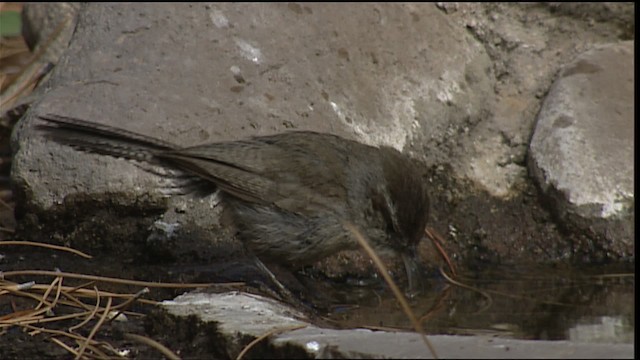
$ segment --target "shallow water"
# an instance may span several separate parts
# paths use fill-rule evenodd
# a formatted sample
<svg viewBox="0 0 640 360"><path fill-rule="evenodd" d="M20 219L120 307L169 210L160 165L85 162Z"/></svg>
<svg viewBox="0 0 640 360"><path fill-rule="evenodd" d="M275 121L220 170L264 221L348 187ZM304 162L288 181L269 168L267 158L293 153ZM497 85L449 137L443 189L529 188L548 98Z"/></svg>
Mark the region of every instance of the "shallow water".
<svg viewBox="0 0 640 360"><path fill-rule="evenodd" d="M634 291L635 281L633 266L615 267L570 268L557 266L520 268L508 267L494 268L475 273L464 273L456 275L455 280L465 286L453 285L440 275L429 280L423 293L410 301L416 316L420 318L427 334L492 335L508 338L540 340L569 340L579 342L634 343L635 316ZM358 305L335 305L327 317L346 327L411 328L410 323L388 290L360 289L356 291L351 287L337 294L346 303Z"/></svg>

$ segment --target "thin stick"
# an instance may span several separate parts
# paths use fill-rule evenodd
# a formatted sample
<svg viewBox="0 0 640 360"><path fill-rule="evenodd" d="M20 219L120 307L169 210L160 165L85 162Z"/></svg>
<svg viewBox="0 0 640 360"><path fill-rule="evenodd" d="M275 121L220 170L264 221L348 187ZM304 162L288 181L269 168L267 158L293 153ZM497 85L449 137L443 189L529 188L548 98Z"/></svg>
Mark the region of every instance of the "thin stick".
<svg viewBox="0 0 640 360"><path fill-rule="evenodd" d="M111 306L112 299L110 296L107 300L107 303L104 309L104 312L96 324L92 329L88 336L81 346L75 359L77 360L81 358L87 346L91 340L95 335L100 327L107 317L109 310ZM97 288L94 289L97 291Z"/></svg>
<svg viewBox="0 0 640 360"><path fill-rule="evenodd" d="M454 276L456 275L456 270L447 254L444 250L442 243L444 243L444 239L433 228L428 227L424 229L426 234L432 241L432 242L437 249L440 254L447 264L451 271Z"/></svg>
<svg viewBox="0 0 640 360"><path fill-rule="evenodd" d="M15 230L13 229L2 227L0 225L0 231L5 232L11 234L15 233Z"/></svg>
<svg viewBox="0 0 640 360"><path fill-rule="evenodd" d="M123 313L130 304L137 300L143 295L149 293L150 291L148 287L145 287L133 296L126 300L121 304L116 307L115 306L113 310L118 309L118 312L110 318L108 322L111 322L116 319L119 315Z"/></svg>
<svg viewBox="0 0 640 360"><path fill-rule="evenodd" d="M63 336L75 340L76 342L85 341L87 337L85 337L71 333L58 330L43 328L39 328L29 325L25 325L24 327L32 330L31 334L37 331L49 334ZM89 345L92 351L97 351L97 345L102 345L110 351L117 355L119 353L109 344L96 341L92 339ZM78 351L70 347L60 340L56 338L50 337L49 340L51 340L71 353L77 356ZM98 350L99 354L102 358L109 359L104 353Z"/></svg>
<svg viewBox="0 0 640 360"><path fill-rule="evenodd" d="M100 307L100 294L96 287L93 288L96 290L96 304L93 309L91 313L82 321L80 323L73 326L69 327L69 332L73 332L74 330L83 326L91 320L95 315L98 311Z"/></svg>
<svg viewBox="0 0 640 360"><path fill-rule="evenodd" d="M344 226L353 234L355 238L372 260L376 266L379 272L391 289L401 306L406 315L410 320L416 331L420 334L423 341L433 356L436 360L438 357L433 346L426 336L422 326L413 313L405 297L391 278L386 267L361 233L355 226L349 223L344 223Z"/></svg>
<svg viewBox="0 0 640 360"><path fill-rule="evenodd" d="M136 334L130 333L124 333L124 337L129 339L134 340L149 346L159 351L166 357L171 360L180 360L179 356L162 344L154 340L144 336Z"/></svg>
<svg viewBox="0 0 640 360"><path fill-rule="evenodd" d="M62 277L56 277L48 287L42 296L40 303L36 306L35 310L37 310L44 305L45 305L50 309L54 307L59 297L60 293L60 287L62 279ZM46 300L56 284L58 284L58 289L56 297L52 303L50 303Z"/></svg>
<svg viewBox="0 0 640 360"><path fill-rule="evenodd" d="M22 319L20 318L16 320L12 321L4 321L0 322L0 325L5 325L11 326L20 325L20 326L32 324L40 324L60 321L68 319L72 319L84 316L89 314L89 312L81 312L83 313L70 314L44 318L42 315L37 318L26 318Z"/></svg>
<svg viewBox="0 0 640 360"><path fill-rule="evenodd" d="M89 305L84 303L74 296L70 292L63 290L62 289L62 294L72 303L73 303L87 311L92 311L92 307Z"/></svg>
<svg viewBox="0 0 640 360"><path fill-rule="evenodd" d="M7 241L0 241L0 245L23 245L41 247L56 250L70 252L77 255L88 259L92 259L92 256L82 252L78 250L63 246L56 245L44 243L27 241L20 241L11 240Z"/></svg>
<svg viewBox="0 0 640 360"><path fill-rule="evenodd" d="M66 18L59 23L51 34L42 45L38 47L38 50L29 57L29 62L22 67L21 68L19 73L20 77L26 71L31 70L31 65L36 61L42 59L44 54L49 47L58 37L64 28L66 24L70 22L72 18ZM13 90L13 94L10 93L9 95L4 97L0 96L0 108L2 108L6 105L14 101L22 92L26 86L24 86L34 82L33 86L35 87L37 81L47 73L52 65L51 63L47 62L39 67L36 72L31 74L26 82L16 90Z"/></svg>
<svg viewBox="0 0 640 360"><path fill-rule="evenodd" d="M10 292L15 295L35 299L33 300L40 301L41 299L41 295L35 294L30 292L18 291L8 289L10 290L0 290L0 296L6 293ZM129 298L135 294L121 294L103 291L99 291L101 295L106 297L121 298ZM91 298L95 297L92 291L89 293L90 290L82 289L76 289L75 292L78 296ZM69 293L62 293L69 297L70 301L63 300L59 300L60 304L71 306L78 301L77 299L74 301ZM138 299L139 302L144 304L157 305L159 302L151 300L145 299ZM32 286L34 290L41 290L46 288L41 285ZM83 306L87 311L91 311L90 307ZM115 306L117 307L121 305Z"/></svg>
<svg viewBox="0 0 640 360"><path fill-rule="evenodd" d="M446 274L442 267L440 267L439 270L441 274L446 280L455 285L464 288L477 292L484 296L488 301L488 304L478 311L478 313L480 313L491 307L493 303L492 297L486 292L479 289L459 282L453 279Z"/></svg>
<svg viewBox="0 0 640 360"><path fill-rule="evenodd" d="M446 285L446 286L440 293L435 300L433 304L429 310L425 314L420 317L419 322L423 323L427 320L435 315L439 310L443 309L446 305L444 302L449 295L451 291L452 287L450 285Z"/></svg>
<svg viewBox="0 0 640 360"><path fill-rule="evenodd" d="M479 288L464 284L460 282L453 279L445 273L442 267L440 267L439 270L443 277L449 282L454 285L479 293L488 299L488 305L484 307L480 310L478 312L484 311L490 307L493 302L492 298L490 294L494 294L516 299L520 299L534 301L543 304L553 305L560 306L576 306L572 304L558 302L532 299L531 297L511 294L493 290L480 290Z"/></svg>
<svg viewBox="0 0 640 360"><path fill-rule="evenodd" d="M111 358L99 349L98 346L92 345L93 344L88 344L87 347L90 351L96 354L98 358L104 359L106 360L110 360ZM98 342L95 343L99 344ZM77 341L78 343L80 342L78 341Z"/></svg>
<svg viewBox="0 0 640 360"><path fill-rule="evenodd" d="M4 200L0 199L0 206L2 206L8 209L9 210L13 211L14 209L13 207L6 202Z"/></svg>
<svg viewBox="0 0 640 360"><path fill-rule="evenodd" d="M33 333L33 331L41 331L39 332L55 335L64 336L71 339L76 340L86 340L86 337L76 334L59 330L52 329L41 327L34 327L36 326L25 324L27 325L20 325L27 329L31 329ZM97 343L99 343L98 342L94 340L91 342Z"/></svg>
<svg viewBox="0 0 640 360"><path fill-rule="evenodd" d="M20 316L9 318L5 320L0 321L0 325L5 324L12 324L16 322L29 321L43 321L43 315L51 309L48 307L43 309L35 310L31 309L31 311L27 312Z"/></svg>
<svg viewBox="0 0 640 360"><path fill-rule="evenodd" d="M283 328L279 328L273 329L256 338L243 348L236 358L236 360L241 360L247 352L257 344L270 336L286 332L293 331L307 327L309 325L297 325L295 326L287 327Z"/></svg>
<svg viewBox="0 0 640 360"><path fill-rule="evenodd" d="M399 332L407 332L407 330L411 330L411 328L401 327L378 326L373 325L366 325L361 327L375 331Z"/></svg>
<svg viewBox="0 0 640 360"><path fill-rule="evenodd" d="M7 285L3 286L3 293L0 293L0 295L1 295L7 292L19 291L32 289L35 285L35 281L31 281L24 283L19 284L11 282L5 281L6 284Z"/></svg>
<svg viewBox="0 0 640 360"><path fill-rule="evenodd" d="M71 278L98 281L137 286L157 288L199 288L210 287L219 285L228 286L241 286L245 284L241 282L227 283L218 284L212 283L160 283L123 279L91 275L72 273L54 271L38 270L23 270L21 271L9 271L1 273L5 277L25 275L61 276Z"/></svg>
<svg viewBox="0 0 640 360"><path fill-rule="evenodd" d="M19 311L14 308L13 307L13 312L0 316L0 328L4 322L9 321L10 321L15 318L18 317L18 318L24 315L29 314L33 311L33 309L19 310Z"/></svg>

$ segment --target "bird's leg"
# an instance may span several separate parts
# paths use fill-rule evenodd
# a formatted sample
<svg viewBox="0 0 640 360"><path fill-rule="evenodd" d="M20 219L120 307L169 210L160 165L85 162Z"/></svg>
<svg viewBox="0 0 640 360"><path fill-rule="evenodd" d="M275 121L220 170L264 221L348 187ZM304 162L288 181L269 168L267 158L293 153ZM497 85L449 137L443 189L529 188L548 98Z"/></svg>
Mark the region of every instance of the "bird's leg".
<svg viewBox="0 0 640 360"><path fill-rule="evenodd" d="M288 290L275 276L264 264L263 262L254 255L252 255L252 259L254 263L263 274L267 276L272 283L275 284L278 290L278 294L281 300L297 306L303 309L308 309L308 306L302 303L301 300Z"/></svg>

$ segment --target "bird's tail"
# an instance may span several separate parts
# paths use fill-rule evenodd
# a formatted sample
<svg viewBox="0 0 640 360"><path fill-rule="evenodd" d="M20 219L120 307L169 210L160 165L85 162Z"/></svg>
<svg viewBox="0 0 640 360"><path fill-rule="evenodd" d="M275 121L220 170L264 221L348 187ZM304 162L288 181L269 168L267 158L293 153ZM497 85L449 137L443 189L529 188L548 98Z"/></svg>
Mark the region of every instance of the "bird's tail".
<svg viewBox="0 0 640 360"><path fill-rule="evenodd" d="M70 117L52 114L38 115L38 117L48 123L37 125L37 129L44 132L46 137L58 143L71 146L80 150L132 160L147 162L155 162L157 154L177 149L176 145L151 137L105 125L93 123Z"/></svg>

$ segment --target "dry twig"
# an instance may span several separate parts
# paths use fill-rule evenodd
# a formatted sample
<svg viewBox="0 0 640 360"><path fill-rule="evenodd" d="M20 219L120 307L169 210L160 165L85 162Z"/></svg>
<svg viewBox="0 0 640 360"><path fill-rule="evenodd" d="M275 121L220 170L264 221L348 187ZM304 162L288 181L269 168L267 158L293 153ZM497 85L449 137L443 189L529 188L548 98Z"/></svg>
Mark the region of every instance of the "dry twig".
<svg viewBox="0 0 640 360"><path fill-rule="evenodd" d="M124 337L129 339L134 340L149 346L159 351L166 357L171 360L180 360L179 356L162 344L150 338L136 334L126 333Z"/></svg>
<svg viewBox="0 0 640 360"><path fill-rule="evenodd" d="M243 348L236 358L236 360L241 360L247 352L257 344L267 338L271 336L291 331L293 331L307 327L309 325L297 325L295 326L287 327L283 328L279 328L273 329L260 336L256 338Z"/></svg>
<svg viewBox="0 0 640 360"><path fill-rule="evenodd" d="M41 247L50 249L70 252L77 255L89 259L93 257L78 250L62 246L50 244L36 242L26 241L11 241L0 241L0 246L5 245L10 245L12 246L17 245L21 245Z"/></svg>
<svg viewBox="0 0 640 360"><path fill-rule="evenodd" d="M420 334L423 341L435 359L438 358L435 349L426 336L424 329L421 324L417 319L404 296L392 279L388 273L386 267L365 238L355 226L349 223L345 223L344 226L350 231L351 231L355 238L369 256L377 268L380 274L391 289L404 312L411 322L415 330Z"/></svg>

